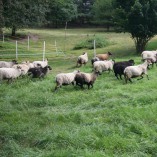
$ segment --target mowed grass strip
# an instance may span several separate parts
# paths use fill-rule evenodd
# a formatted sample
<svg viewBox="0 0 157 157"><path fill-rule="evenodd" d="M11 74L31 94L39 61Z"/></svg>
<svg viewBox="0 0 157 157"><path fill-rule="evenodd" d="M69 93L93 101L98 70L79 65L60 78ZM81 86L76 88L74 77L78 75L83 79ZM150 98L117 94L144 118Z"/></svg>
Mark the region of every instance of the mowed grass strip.
<svg viewBox="0 0 157 157"><path fill-rule="evenodd" d="M4 80L0 85L0 144L0 156L11 156L15 157L30 156L34 157L39 156L47 157L56 156L81 156L90 157L113 156L157 156L157 117L156 76L157 67L155 66L148 71L150 81L145 77L141 80L133 79L133 83L125 84L124 80L117 80L113 72L105 72L97 78L93 89L88 90L87 88L83 89L71 85L62 87L56 93L54 92L56 74L62 72L70 72L76 69L86 72L92 72L90 60L87 65L80 68L75 68L76 64L77 56L81 54L85 51L89 52L89 59L93 58L93 50L71 50L80 39L88 34L97 34L105 37L114 44L104 48L97 49L97 53L101 53L109 51L113 52L113 58L117 61L132 59L135 60L136 65L141 63L140 55L136 55L133 43L128 34L107 33L99 29L73 29L67 31L67 38L70 42L66 43L66 55L52 55L49 60L50 67L52 65L52 70L43 80L35 79L31 79L28 77L20 78L8 85ZM37 35L40 38L46 40L48 45L58 37L59 45L64 48L64 30L37 30L24 30L24 33L30 32ZM148 49L156 49L155 44L157 41L155 37L148 45ZM26 58L18 58L20 62ZM33 61L34 57L29 59ZM36 59L42 59L40 57Z"/></svg>

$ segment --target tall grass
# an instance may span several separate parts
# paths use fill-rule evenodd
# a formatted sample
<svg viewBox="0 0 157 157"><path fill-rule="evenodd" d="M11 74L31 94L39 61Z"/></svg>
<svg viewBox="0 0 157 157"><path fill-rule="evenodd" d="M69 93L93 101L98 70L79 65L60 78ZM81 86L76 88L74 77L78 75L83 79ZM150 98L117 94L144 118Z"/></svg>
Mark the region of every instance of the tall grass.
<svg viewBox="0 0 157 157"><path fill-rule="evenodd" d="M77 56L82 53L82 50L73 51L72 48L81 38L86 38L83 34L98 34L103 36L115 44L103 48L97 49L97 53L101 53L109 50L114 53L113 58L117 61L133 58L138 65L141 61L140 56L136 56L134 46L128 34L107 33L96 29L88 30L81 29L77 30L68 30L68 38L66 41L66 56L56 55L50 56L49 63L52 67L52 71L44 80L32 79L28 77L20 78L9 85L4 81L0 86L0 156L9 157L25 157L23 156L35 157L39 156L46 157L76 157L81 156L85 157L120 156L157 156L157 121L156 72L156 66L148 71L150 80L145 79L138 81L134 78L132 83L125 84L123 80L117 80L113 73L104 72L96 81L93 89L87 90L86 88L82 90L78 87L68 86L64 86L55 93L53 92L55 85L54 79L56 74L60 72L67 72L75 70ZM25 34L28 31L37 35L41 38L46 40L48 45L54 40L53 35L58 39L61 47L64 46L64 30L24 30ZM82 71L91 72L91 65L89 61L86 66L79 68ZM93 50L88 50L89 58L93 57ZM155 49L156 44L150 48L151 41L148 46L149 49ZM156 37L151 42L157 43ZM19 61L23 61L22 57Z"/></svg>

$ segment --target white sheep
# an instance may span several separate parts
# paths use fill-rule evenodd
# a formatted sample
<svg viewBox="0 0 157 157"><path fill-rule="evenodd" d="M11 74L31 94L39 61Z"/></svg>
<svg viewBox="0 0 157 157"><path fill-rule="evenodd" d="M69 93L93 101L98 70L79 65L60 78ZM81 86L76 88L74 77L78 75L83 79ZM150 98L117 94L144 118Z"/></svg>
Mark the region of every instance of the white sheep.
<svg viewBox="0 0 157 157"><path fill-rule="evenodd" d="M29 69L31 68L26 64L16 64L18 65L14 65L13 68L15 68L20 67L22 71L22 75L21 73L22 76L27 74Z"/></svg>
<svg viewBox="0 0 157 157"><path fill-rule="evenodd" d="M25 64L29 66L29 68L34 68L34 64L29 61L24 61L20 64Z"/></svg>
<svg viewBox="0 0 157 157"><path fill-rule="evenodd" d="M87 84L89 90L90 86L93 88L93 85L95 81L96 80L98 75L100 74L96 72L90 73L78 72L80 73L77 73L75 77L76 85L81 86L79 87L83 88L83 85L86 84Z"/></svg>
<svg viewBox="0 0 157 157"><path fill-rule="evenodd" d="M145 74L146 75L148 80L149 80L149 78L147 72L147 68L151 63L150 62L146 60L143 64L141 64L134 66L129 66L124 69L124 75L126 84L128 80L131 82L132 82L131 78L137 77L141 76L139 77L142 77L137 80L143 79L143 75Z"/></svg>
<svg viewBox="0 0 157 157"><path fill-rule="evenodd" d="M141 53L142 59L142 61L149 60L153 63L152 65L153 67L153 64L157 62L157 51L144 51Z"/></svg>
<svg viewBox="0 0 157 157"><path fill-rule="evenodd" d="M22 71L20 67L18 65L17 68L0 68L0 81L3 81L1 80L7 79L9 83L10 79L11 81L16 78L20 76L22 73Z"/></svg>
<svg viewBox="0 0 157 157"><path fill-rule="evenodd" d="M76 64L77 68L80 64L81 67L83 63L85 66L88 61L88 56L87 52L84 52L83 55L80 55L77 60L77 66Z"/></svg>
<svg viewBox="0 0 157 157"><path fill-rule="evenodd" d="M33 63L34 67L42 67L43 68L47 66L48 64L48 59L47 59L43 61L34 61Z"/></svg>
<svg viewBox="0 0 157 157"><path fill-rule="evenodd" d="M60 87L63 85L68 85L72 83L74 86L74 80L75 76L79 71L76 70L71 73L63 73L57 74L55 80L56 82L55 91Z"/></svg>
<svg viewBox="0 0 157 157"><path fill-rule="evenodd" d="M11 62L4 61L0 61L0 68L10 68L14 65L18 63L17 62L16 60L12 60Z"/></svg>
<svg viewBox="0 0 157 157"><path fill-rule="evenodd" d="M95 71L100 73L100 74L104 71L109 71L109 72L113 70L114 61L112 60L107 60L105 61L97 61L93 63L94 72Z"/></svg>

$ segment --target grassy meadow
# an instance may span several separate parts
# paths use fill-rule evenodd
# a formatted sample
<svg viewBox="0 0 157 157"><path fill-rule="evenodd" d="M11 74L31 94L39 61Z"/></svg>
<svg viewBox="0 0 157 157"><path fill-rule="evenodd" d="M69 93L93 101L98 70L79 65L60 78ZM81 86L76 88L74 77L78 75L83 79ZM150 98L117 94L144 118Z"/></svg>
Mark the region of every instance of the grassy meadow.
<svg viewBox="0 0 157 157"><path fill-rule="evenodd" d="M102 29L68 29L65 35L64 29L26 29L18 32L21 34L31 34L30 41L30 51L27 50L27 40L24 38L18 40L19 46L19 53L35 53L42 52L43 41L46 41L46 56L49 60L49 64L53 70L46 76L44 80L32 79L28 77L20 78L9 85L5 80L0 85L0 156L5 157L109 157L118 156L129 157L157 157L157 97L156 93L157 67L155 66L148 71L150 81L145 77L141 80L133 79L133 83L124 84L124 80L117 80L113 72L109 73L105 72L97 78L93 88L89 90L86 88L82 90L80 87L64 86L55 93L53 92L55 85L55 75L61 72L70 72L75 69L77 57L85 51L88 52L89 58L88 64L78 69L84 72L92 72L90 60L93 56L93 50L73 50L74 46L80 41L93 36L101 36L111 43L103 48L96 49L96 53L101 53L111 51L113 54L112 58L117 61L133 59L135 60L136 65L141 63L141 59L140 54L136 54L133 41L127 33L122 33L106 32ZM11 53L15 54L15 40L9 39L3 43L0 40L0 53ZM153 50L157 48L157 37L154 37L148 44L147 49ZM26 57L19 57L18 62L25 60L42 60L42 56L31 56ZM56 40L58 48L65 52L56 54L51 47ZM15 55L13 58L7 56L6 60L15 59ZM5 59L1 56L0 61Z"/></svg>

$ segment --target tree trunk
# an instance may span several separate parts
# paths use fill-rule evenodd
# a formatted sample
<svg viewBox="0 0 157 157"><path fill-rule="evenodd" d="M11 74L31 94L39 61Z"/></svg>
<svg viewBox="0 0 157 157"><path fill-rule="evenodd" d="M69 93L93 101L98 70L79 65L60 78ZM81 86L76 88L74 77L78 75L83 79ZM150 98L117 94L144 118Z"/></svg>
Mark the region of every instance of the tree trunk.
<svg viewBox="0 0 157 157"><path fill-rule="evenodd" d="M145 38L141 38L135 37L137 38L133 38L135 42L136 50L137 53L140 53L144 51L146 47L148 42L150 39Z"/></svg>
<svg viewBox="0 0 157 157"><path fill-rule="evenodd" d="M16 32L16 27L14 25L12 28L12 36L15 36Z"/></svg>

